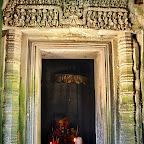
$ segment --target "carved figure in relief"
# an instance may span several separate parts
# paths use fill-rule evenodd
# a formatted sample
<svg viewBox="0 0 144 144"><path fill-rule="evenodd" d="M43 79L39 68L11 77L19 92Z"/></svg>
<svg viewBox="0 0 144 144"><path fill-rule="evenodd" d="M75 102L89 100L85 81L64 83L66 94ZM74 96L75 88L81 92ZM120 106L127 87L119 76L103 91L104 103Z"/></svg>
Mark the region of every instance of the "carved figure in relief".
<svg viewBox="0 0 144 144"><path fill-rule="evenodd" d="M103 18L104 25L104 29L108 29L108 21L107 12L104 12L103 15L102 20Z"/></svg>
<svg viewBox="0 0 144 144"><path fill-rule="evenodd" d="M19 26L22 26L22 28L25 24L25 16L26 14L24 9L21 9L20 11L20 15Z"/></svg>
<svg viewBox="0 0 144 144"><path fill-rule="evenodd" d="M99 11L98 14L98 29L103 28L104 23L103 25L102 21L102 11Z"/></svg>
<svg viewBox="0 0 144 144"><path fill-rule="evenodd" d="M131 26L129 22L128 21L128 14L129 13L125 12L123 17L124 19L124 29L127 30L125 29L130 29Z"/></svg>
<svg viewBox="0 0 144 144"><path fill-rule="evenodd" d="M69 11L70 10L66 9L65 8L63 18L66 19L70 18L69 17Z"/></svg>
<svg viewBox="0 0 144 144"><path fill-rule="evenodd" d="M88 11L87 16L87 25L88 27L92 27L93 20L91 19L92 15L91 17L92 13L92 11Z"/></svg>
<svg viewBox="0 0 144 144"><path fill-rule="evenodd" d="M98 29L98 13L99 12L95 11L95 17L94 21L95 25L95 28Z"/></svg>
<svg viewBox="0 0 144 144"><path fill-rule="evenodd" d="M91 22L91 27L94 28L96 23L95 18L95 11L92 11L90 16Z"/></svg>
<svg viewBox="0 0 144 144"><path fill-rule="evenodd" d="M93 11L91 16L92 22L92 27L95 28L96 26L97 21L99 20L97 20L98 16L97 18L97 12L95 11Z"/></svg>
<svg viewBox="0 0 144 144"><path fill-rule="evenodd" d="M117 24L118 24L117 19L117 13L114 12L113 15L113 29L118 29Z"/></svg>
<svg viewBox="0 0 144 144"><path fill-rule="evenodd" d="M100 16L101 14L100 19L101 17L100 24L100 28L104 29L104 18L103 20L104 12L102 11L100 11Z"/></svg>
<svg viewBox="0 0 144 144"><path fill-rule="evenodd" d="M63 24L75 26L79 26L83 24L83 19L82 21L83 15L83 10L82 8L83 4L83 0L77 0L73 1L65 1L64 4L64 10L63 15L64 21L62 21Z"/></svg>
<svg viewBox="0 0 144 144"><path fill-rule="evenodd" d="M14 17L14 25L17 26L18 24L18 19L19 21L18 16L15 12Z"/></svg>
<svg viewBox="0 0 144 144"><path fill-rule="evenodd" d="M48 19L48 23L49 27L52 27L53 25L53 9L49 10L48 14L49 12L48 16L49 15Z"/></svg>
<svg viewBox="0 0 144 144"><path fill-rule="evenodd" d="M8 25L7 17L5 16L3 16L3 23L4 25Z"/></svg>
<svg viewBox="0 0 144 144"><path fill-rule="evenodd" d="M43 14L41 22L41 26L44 27L47 25L47 10L45 9L43 9Z"/></svg>
<svg viewBox="0 0 144 144"><path fill-rule="evenodd" d="M69 21L68 25L76 26L76 22L78 19L76 15L72 15L69 17Z"/></svg>
<svg viewBox="0 0 144 144"><path fill-rule="evenodd" d="M17 26L20 26L20 22L21 10L19 9L17 9L16 12L18 20Z"/></svg>
<svg viewBox="0 0 144 144"><path fill-rule="evenodd" d="M108 21L109 29L113 28L113 23L112 18L113 12L109 11L108 14Z"/></svg>
<svg viewBox="0 0 144 144"><path fill-rule="evenodd" d="M42 14L42 10L40 9L38 9L37 12L38 12L37 19L37 26L40 27L41 27Z"/></svg>
<svg viewBox="0 0 144 144"><path fill-rule="evenodd" d="M36 9L32 9L32 13L30 22L30 26L36 26Z"/></svg>
<svg viewBox="0 0 144 144"><path fill-rule="evenodd" d="M14 24L13 20L14 14L13 13L13 9L11 9L8 19L8 25L12 26Z"/></svg>
<svg viewBox="0 0 144 144"><path fill-rule="evenodd" d="M118 14L118 29L120 30L124 30L124 25L123 18L123 14L124 13L120 12Z"/></svg>
<svg viewBox="0 0 144 144"><path fill-rule="evenodd" d="M75 14L78 17L78 21L82 24L82 21L81 21L83 16L83 12L82 9L77 9L77 10ZM80 21L81 21L81 22Z"/></svg>
<svg viewBox="0 0 144 144"><path fill-rule="evenodd" d="M3 15L3 21L4 25L8 25L8 21L10 17L10 13L5 13L7 14Z"/></svg>
<svg viewBox="0 0 144 144"><path fill-rule="evenodd" d="M30 21L31 17L30 19L31 10L29 9L26 10L26 15L25 26L29 26Z"/></svg>
<svg viewBox="0 0 144 144"><path fill-rule="evenodd" d="M59 24L58 21L58 13L59 15L58 10L54 10L54 15L53 24L56 28Z"/></svg>
<svg viewBox="0 0 144 144"><path fill-rule="evenodd" d="M101 12L98 11L98 29L100 29L101 25L100 26L101 16Z"/></svg>

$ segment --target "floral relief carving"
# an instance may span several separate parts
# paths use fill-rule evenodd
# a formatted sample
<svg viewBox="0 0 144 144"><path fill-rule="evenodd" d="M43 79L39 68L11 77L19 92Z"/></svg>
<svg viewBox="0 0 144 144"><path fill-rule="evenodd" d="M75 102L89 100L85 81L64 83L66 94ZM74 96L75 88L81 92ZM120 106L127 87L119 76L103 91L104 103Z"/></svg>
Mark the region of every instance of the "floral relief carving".
<svg viewBox="0 0 144 144"><path fill-rule="evenodd" d="M26 1L21 0L17 1L14 1L8 4L6 8L3 12L3 25L7 26L20 27L71 27L69 26L76 27L81 27L90 28L101 29L105 29L124 30L132 28L129 21L129 17L127 9L127 1L125 0L118 0L120 1L114 0L112 1L108 0L100 0L102 1L94 0L36 0L32 0Z"/></svg>

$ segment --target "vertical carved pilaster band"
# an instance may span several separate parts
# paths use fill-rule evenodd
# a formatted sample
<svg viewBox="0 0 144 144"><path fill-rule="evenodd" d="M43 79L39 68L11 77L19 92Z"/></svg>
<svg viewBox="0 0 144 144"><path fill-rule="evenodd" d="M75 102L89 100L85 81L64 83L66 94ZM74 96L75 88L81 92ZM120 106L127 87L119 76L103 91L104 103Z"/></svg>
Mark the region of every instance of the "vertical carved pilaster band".
<svg viewBox="0 0 144 144"><path fill-rule="evenodd" d="M9 30L7 36L6 55L5 75L4 90L4 111L3 109L4 122L3 127L4 129L3 134L4 132L3 139L3 143L5 144L18 143L18 137L19 119L19 93L20 75L20 62L21 44L21 33L14 30Z"/></svg>
<svg viewBox="0 0 144 144"><path fill-rule="evenodd" d="M135 128L134 115L134 82L133 63L133 53L132 38L131 33L125 33L121 35L119 35L118 52L119 50L119 82L120 80L119 87L120 105L119 109L120 117L119 121L120 123L120 132L119 130L120 136L120 143L130 144L134 144L135 142L135 131L134 126Z"/></svg>

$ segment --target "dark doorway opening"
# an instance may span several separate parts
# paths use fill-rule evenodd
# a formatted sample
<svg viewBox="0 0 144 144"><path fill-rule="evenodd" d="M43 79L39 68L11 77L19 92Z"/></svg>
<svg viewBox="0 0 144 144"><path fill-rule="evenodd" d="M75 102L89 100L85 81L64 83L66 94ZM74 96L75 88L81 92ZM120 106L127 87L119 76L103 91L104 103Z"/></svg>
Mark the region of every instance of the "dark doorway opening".
<svg viewBox="0 0 144 144"><path fill-rule="evenodd" d="M42 100L41 107L41 143L44 144L48 144L52 138L54 134L54 132L57 128L56 123L60 120L66 117L68 117L69 121L69 129L73 128L74 130L78 131L78 135L83 138L84 144L94 144L96 143L95 136L95 105L94 82L94 60L90 59L89 60L67 59L61 60L63 59L49 59L51 60L45 59L47 60L42 60L42 95L41 102ZM89 81L86 85L81 84L71 83L72 84L61 82L59 83L55 81L54 76L55 74L59 74L62 73L70 73L76 75L81 75L87 77ZM60 142L60 144L64 143ZM71 92L71 97L70 95Z"/></svg>

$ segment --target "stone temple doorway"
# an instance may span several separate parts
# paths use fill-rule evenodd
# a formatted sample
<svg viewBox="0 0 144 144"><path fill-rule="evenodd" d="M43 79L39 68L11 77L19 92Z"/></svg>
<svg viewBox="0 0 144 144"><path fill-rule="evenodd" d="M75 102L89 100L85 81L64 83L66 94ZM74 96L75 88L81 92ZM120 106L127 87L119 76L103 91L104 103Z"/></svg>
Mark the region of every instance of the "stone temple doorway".
<svg viewBox="0 0 144 144"><path fill-rule="evenodd" d="M95 122L96 144L106 143L106 144L122 142L122 143L128 140L126 133L122 132L123 128L127 127L130 135L133 131L129 125L133 123L133 121L128 125L123 119L127 120L127 116L132 119L134 118L129 116L131 115L119 106L124 106L122 101L118 101L122 96L133 95L133 86L133 79L128 79L133 76L132 66L133 68L132 57L131 33L122 32L122 33L114 31L112 34L108 32L103 35L98 31L75 28L69 29L57 29L59 30L51 29L50 31L26 30L21 31L9 30L7 35L4 35L3 40L3 46L4 54L6 54L6 62L4 58L5 70L6 72L4 76L5 80L4 94L7 99L11 98L12 106L16 109L12 109L15 119L8 119L13 113L6 113L6 110L9 109L8 100L4 105L4 114L7 118L4 122L4 138L5 142L10 143L13 139L17 142L17 130L20 134L20 139L21 143L28 143L41 144L41 75L42 59L92 59L94 60L95 108ZM15 78L11 77L8 72L14 72ZM10 93L9 87L15 90ZM127 46L129 46L129 53L127 53ZM11 131L13 131L15 135L11 136ZM122 134L125 139L120 138ZM88 33L84 37L83 33ZM120 92L120 97L118 93L118 92ZM119 125L124 124L126 125Z"/></svg>
<svg viewBox="0 0 144 144"><path fill-rule="evenodd" d="M53 138L58 140L62 144L72 144L74 137L79 136L83 138L84 143L89 144L95 144L95 105L94 82L94 59L60 59L50 60L46 59L42 61L42 79L41 112L42 118L41 123L41 143L49 143ZM68 118L67 123L69 124L65 124L59 128L58 121L62 121L62 119ZM65 78L64 81L58 80L55 78L61 78L61 77ZM75 75L75 78L71 77ZM75 79L77 81L72 81Z"/></svg>
<svg viewBox="0 0 144 144"><path fill-rule="evenodd" d="M93 113L94 118L92 118L93 123L91 127L92 127L92 134L94 135L92 141L97 144L104 143L109 143L107 142L113 139L107 139L108 135L113 131L113 126L109 125L113 120L111 113L112 99L111 101L112 95L112 80L110 81L112 77L111 66L111 59L110 55L111 51L110 43L105 42L105 43L84 42L58 41L42 42L38 41L31 42L30 40L28 49L27 78L27 101L26 105L27 109L27 121L26 125L27 129L26 128L27 134L27 143L42 143L41 141L45 139L43 136L46 137L47 133L42 131L43 129L41 123L41 119L43 122L41 111L42 106L41 99L43 103L41 92L41 75L42 75L41 71L45 66L42 65L42 61L47 61L48 58L52 60L56 59L60 61L63 59L79 59L78 61L81 59L86 61L90 58L93 62L93 69L94 77L93 82L94 80L95 97L93 97L93 103L95 103L94 108L89 112ZM86 141L90 142L90 136L87 136L87 130L84 130L86 137ZM86 113L82 112L82 114L87 115ZM92 89L90 93L93 93L93 89ZM25 73L21 74L25 76ZM23 54L23 58L25 58L24 56ZM75 126L77 130L77 126Z"/></svg>
<svg viewBox="0 0 144 144"><path fill-rule="evenodd" d="M41 144L41 72L43 59L94 59L94 77L95 99L95 122L96 144L130 143L141 142L142 138L142 127L143 121L142 115L143 111L141 94L143 78L143 63L141 66L140 59L143 61L142 52L143 54L143 31L141 31L141 26L136 27L131 18L135 18L133 10L136 8L131 0L106 0L48 0L9 0L3 4L3 19L2 23L3 27L1 54L1 86L0 88L2 96L1 95L0 123L2 128L0 134L1 143Z"/></svg>

